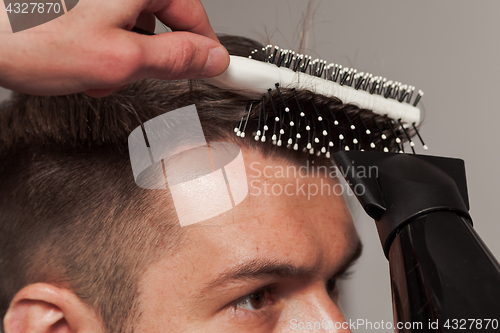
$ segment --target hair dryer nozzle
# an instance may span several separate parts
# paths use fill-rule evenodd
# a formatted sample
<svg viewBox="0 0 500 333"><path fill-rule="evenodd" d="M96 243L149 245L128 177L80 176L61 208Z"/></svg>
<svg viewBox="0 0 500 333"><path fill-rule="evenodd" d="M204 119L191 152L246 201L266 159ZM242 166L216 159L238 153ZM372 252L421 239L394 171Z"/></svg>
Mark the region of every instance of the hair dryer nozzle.
<svg viewBox="0 0 500 333"><path fill-rule="evenodd" d="M464 162L458 159L419 155L392 153L374 152L343 151L334 154L333 158L349 184L356 187L355 193L359 194L361 185L361 194L357 196L366 212L377 221L377 226L384 253L388 257L389 249L397 231L413 219L433 211L453 211L471 221L468 211L469 207ZM359 172L362 170L370 170L370 172Z"/></svg>

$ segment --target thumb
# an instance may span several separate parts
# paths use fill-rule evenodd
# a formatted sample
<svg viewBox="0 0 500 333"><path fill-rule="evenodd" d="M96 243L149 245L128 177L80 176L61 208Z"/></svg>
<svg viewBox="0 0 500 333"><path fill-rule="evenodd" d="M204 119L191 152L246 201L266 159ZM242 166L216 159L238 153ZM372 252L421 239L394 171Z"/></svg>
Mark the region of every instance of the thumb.
<svg viewBox="0 0 500 333"><path fill-rule="evenodd" d="M134 34L135 42L140 46L143 59L139 65L137 75L141 78L155 78L167 80L186 79L208 77L212 77L220 74L226 70L229 65L229 55L227 51L221 44L214 40L204 36L188 32L170 32L152 36L147 36Z"/></svg>

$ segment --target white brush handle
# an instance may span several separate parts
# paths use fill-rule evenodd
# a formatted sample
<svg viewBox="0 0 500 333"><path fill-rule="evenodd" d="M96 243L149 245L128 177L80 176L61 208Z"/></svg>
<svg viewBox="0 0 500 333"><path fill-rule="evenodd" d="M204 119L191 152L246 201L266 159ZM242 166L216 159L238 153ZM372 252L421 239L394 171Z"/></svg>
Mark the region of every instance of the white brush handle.
<svg viewBox="0 0 500 333"><path fill-rule="evenodd" d="M385 115L395 120L400 119L406 124L419 124L421 119L420 109L405 102L401 102L375 94L371 94L363 90L357 90L348 86L342 86L335 82L303 73L294 71L285 67L277 67L276 65L248 58L237 56L231 56L230 65L224 73L216 77L205 80L206 82L221 88L233 91L248 97L258 99L270 88L274 88L277 82L280 87L287 88L306 89L318 94L337 97L344 103L352 103L361 108L369 109L378 114Z"/></svg>

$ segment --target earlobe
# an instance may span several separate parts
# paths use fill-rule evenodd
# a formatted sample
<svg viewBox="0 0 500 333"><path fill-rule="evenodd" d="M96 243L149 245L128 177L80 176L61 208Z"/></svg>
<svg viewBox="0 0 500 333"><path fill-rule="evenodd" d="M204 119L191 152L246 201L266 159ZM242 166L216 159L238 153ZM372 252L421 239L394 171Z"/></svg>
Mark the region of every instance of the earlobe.
<svg viewBox="0 0 500 333"><path fill-rule="evenodd" d="M104 332L103 326L101 320L95 311L82 302L74 293L66 289L57 287L46 283L36 283L28 286L19 291L12 301L4 319L4 327L5 333L22 333L26 332L35 333L65 333Z"/></svg>

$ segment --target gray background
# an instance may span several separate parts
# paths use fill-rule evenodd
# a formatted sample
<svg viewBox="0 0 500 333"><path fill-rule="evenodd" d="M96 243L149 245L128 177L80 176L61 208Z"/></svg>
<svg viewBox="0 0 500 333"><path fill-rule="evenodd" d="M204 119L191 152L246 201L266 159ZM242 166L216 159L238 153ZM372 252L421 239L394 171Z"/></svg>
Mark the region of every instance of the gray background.
<svg viewBox="0 0 500 333"><path fill-rule="evenodd" d="M433 1L357 0L312 2L317 9L312 19L307 51L310 55L413 85L425 91L422 104L427 112L422 133L430 149L427 154L462 158L466 162L471 209L476 229L495 255L500 258L500 223L494 215L498 197L500 159L497 155L500 117L500 108L496 101L500 87L500 48L499 44L500 20L500 1L465 1L449 0ZM294 49L298 47L297 37L307 6L306 0L204 0L204 4L216 32L241 35L268 42L267 36L272 36L272 41L281 47ZM355 212L357 226L365 246L365 251L352 278L346 283L343 304L347 318L360 318L378 322L392 320L391 298L387 263L382 253L374 224L360 212ZM0 88L0 99L6 97L6 92Z"/></svg>

